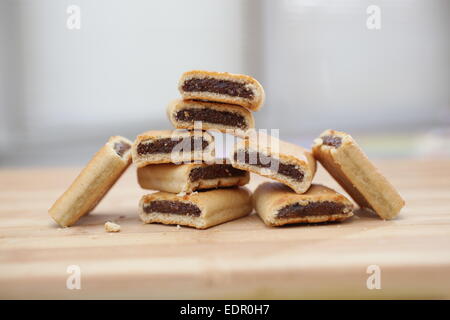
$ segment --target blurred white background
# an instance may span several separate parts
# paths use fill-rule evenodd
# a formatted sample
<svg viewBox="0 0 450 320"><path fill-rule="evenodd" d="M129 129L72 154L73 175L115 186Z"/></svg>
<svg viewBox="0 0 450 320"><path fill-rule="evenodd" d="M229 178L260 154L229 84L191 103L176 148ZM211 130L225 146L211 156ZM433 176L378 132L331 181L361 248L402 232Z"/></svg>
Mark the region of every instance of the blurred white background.
<svg viewBox="0 0 450 320"><path fill-rule="evenodd" d="M283 0L279 1L237 0L176 0L156 1L134 0L0 0L0 166L79 165L85 163L110 135L123 135L133 139L138 133L151 129L171 128L165 113L167 102L178 97L177 82L182 72L192 69L205 69L254 75L265 87L268 102L256 116L256 125L261 128L281 128L281 138L309 146L313 137L328 128L340 129L359 136L373 154L393 156L414 155L418 153L449 154L450 98L450 0L370 0ZM368 5L378 5L381 10L381 30L369 30L366 26ZM66 26L68 5L77 5L81 10L81 30L69 30ZM410 142L411 137L416 137L419 144Z"/></svg>

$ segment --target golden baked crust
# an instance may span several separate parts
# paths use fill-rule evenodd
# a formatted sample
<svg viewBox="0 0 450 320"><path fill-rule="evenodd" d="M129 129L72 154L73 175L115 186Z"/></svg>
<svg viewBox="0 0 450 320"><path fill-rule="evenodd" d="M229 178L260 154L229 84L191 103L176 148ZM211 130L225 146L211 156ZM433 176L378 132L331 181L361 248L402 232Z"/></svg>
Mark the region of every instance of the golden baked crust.
<svg viewBox="0 0 450 320"><path fill-rule="evenodd" d="M127 150L121 157L115 150L113 145L117 142L124 142L131 146L132 142L123 137L117 136L113 136L108 141L93 157L67 190L60 196L49 210L50 215L60 226L67 227L72 225L76 222L84 215L93 210L98 203L131 163L131 151Z"/></svg>
<svg viewBox="0 0 450 320"><path fill-rule="evenodd" d="M150 164L171 163L183 163L195 161L199 161L210 162L215 160L215 154L214 137L206 131L194 130L196 131L180 130L151 130L138 135L132 146L131 150L133 163L139 168ZM137 151L138 145L142 142L153 140L168 138L186 138L189 137L200 137L209 142L208 146L202 150L191 150L191 152L186 152L186 150L179 150L179 152L146 154L139 155Z"/></svg>
<svg viewBox="0 0 450 320"><path fill-rule="evenodd" d="M248 183L250 179L250 175L247 171L244 176L232 177L224 177L213 179L200 179L196 181L190 181L190 172L195 168L206 167L215 163L191 163L189 164L176 165L174 164L160 164L150 165L137 169L138 182L141 187L146 189L177 193L183 192L190 193L197 190L217 188L219 187L242 186ZM223 164L224 162L218 160L217 164Z"/></svg>
<svg viewBox="0 0 450 320"><path fill-rule="evenodd" d="M249 190L242 187L237 188L217 189L209 191L199 192L183 195L177 195L172 193L160 192L142 196L139 205L139 216L144 223L156 223L171 224L189 226L199 229L203 229L242 217L251 213L253 209L251 201L251 194ZM160 213L144 213L144 204L148 203L155 200L164 200L185 202L195 204L201 211L200 216Z"/></svg>
<svg viewBox="0 0 450 320"><path fill-rule="evenodd" d="M242 137L245 137L247 130L254 128L254 118L252 113L245 108L240 106L223 103L218 103L202 101L177 99L171 102L167 107L167 114L170 121L176 129L199 129L194 127L194 123L190 121L181 121L176 119L175 114L182 109L203 109L207 108L219 111L225 111L235 113L240 115L244 118L247 125L245 128L240 128L235 126L219 124L202 120L202 130L214 130Z"/></svg>
<svg viewBox="0 0 450 320"><path fill-rule="evenodd" d="M247 75L235 74L224 72L219 72L196 70L184 72L180 78L178 88L183 99L196 99L220 102L239 105L247 108L253 111L256 111L260 109L264 103L265 95L262 85L255 79ZM197 78L201 79L206 78L212 78L222 80L227 80L246 84L246 87L252 90L255 96L251 99L239 97L234 97L227 95L201 91L187 92L182 89L184 82L193 78Z"/></svg>
<svg viewBox="0 0 450 320"><path fill-rule="evenodd" d="M312 184L306 193L302 194L298 194L283 184L274 182L266 182L258 186L253 195L252 200L254 208L266 225L273 226L279 226L287 224L304 223L313 223L337 221L345 220L353 215L352 211L353 205L347 198L333 190L322 185L316 184ZM279 210L286 206L298 203L304 205L311 203L323 202L325 201L345 205L344 213L335 214L328 214L325 211L323 215L315 215L299 217L285 217L281 218L277 217Z"/></svg>
<svg viewBox="0 0 450 320"><path fill-rule="evenodd" d="M313 152L315 157L356 202L361 207L368 208L374 210L382 219L391 219L396 217L405 203L397 191L392 185L373 164L350 135L343 132L332 130L326 130L314 141ZM325 144L323 140L325 136L337 137L341 141L338 147Z"/></svg>
<svg viewBox="0 0 450 320"><path fill-rule="evenodd" d="M248 139L237 142L230 157L233 166L240 169L256 173L263 176L276 180L289 186L297 193L304 193L310 186L316 171L316 162L311 152L306 149L296 145L282 141L274 137L268 135L262 132L254 132L248 135ZM240 161L239 156L236 160L234 155L243 151L258 152L279 160L285 164L291 164L296 166L303 171L304 175L303 180L300 182L281 174L276 173L270 170Z"/></svg>

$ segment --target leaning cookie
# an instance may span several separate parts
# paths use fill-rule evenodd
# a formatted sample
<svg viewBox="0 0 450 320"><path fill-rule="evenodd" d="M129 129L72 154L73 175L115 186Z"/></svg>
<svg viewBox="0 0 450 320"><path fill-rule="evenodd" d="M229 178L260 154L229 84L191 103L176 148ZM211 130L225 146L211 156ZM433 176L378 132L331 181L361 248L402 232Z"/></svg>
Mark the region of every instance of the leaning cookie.
<svg viewBox="0 0 450 320"><path fill-rule="evenodd" d="M278 226L297 223L316 223L338 221L342 221L352 216L353 205L347 198L333 190L324 186L316 184L311 185L307 192L303 194L297 194L283 184L274 182L267 182L258 186L252 197L253 203L257 213L266 225L271 226Z"/></svg>
<svg viewBox="0 0 450 320"><path fill-rule="evenodd" d="M236 144L230 158L233 167L240 169L249 171L281 182L292 188L296 193L304 193L310 186L316 171L316 163L314 158L308 150L296 145L282 141L274 137L260 132L250 135L248 139L244 139Z"/></svg>
<svg viewBox="0 0 450 320"><path fill-rule="evenodd" d="M214 160L215 151L214 144L214 137L205 131L198 130L194 131L180 130L163 130L161 131L148 131L139 135L132 146L132 155L133 163L138 167L142 167L149 164L168 163L174 163L200 161L210 162Z"/></svg>
<svg viewBox="0 0 450 320"><path fill-rule="evenodd" d="M60 197L48 211L51 216L60 226L67 227L72 225L76 222L84 215L93 210L98 203L131 163L131 155L130 150L132 142L125 138L119 136L115 136L110 138L106 144L100 149L81 172L68 189Z"/></svg>
<svg viewBox="0 0 450 320"><path fill-rule="evenodd" d="M226 163L223 159L219 160L213 163L192 163L179 165L171 164L156 164L138 168L137 172L138 182L141 187L145 189L155 190L176 193L182 193L180 192L190 193L197 190L209 189L221 187L242 186L248 183L250 178L249 172L232 167L230 163Z"/></svg>
<svg viewBox="0 0 450 320"><path fill-rule="evenodd" d="M197 122L201 122L201 129L206 130L215 130L240 136L244 136L247 130L254 128L254 119L252 113L245 108L239 106L222 103L218 103L192 100L175 100L168 105L167 110L169 119L174 126L179 129L194 129Z"/></svg>
<svg viewBox="0 0 450 320"><path fill-rule="evenodd" d="M139 216L144 223L152 223L173 224L193 227L199 229L203 229L242 217L250 214L252 210L251 195L248 189L242 188L235 188L219 189L208 191L198 192L182 196L178 196L175 194L163 192L159 192L143 196L139 205Z"/></svg>
<svg viewBox="0 0 450 320"><path fill-rule="evenodd" d="M215 72L196 70L183 73L179 81L178 87L183 99L196 99L234 104L242 106L254 111L260 110L264 102L265 96L264 90L260 83L255 79L247 75L233 74L225 72Z"/></svg>
<svg viewBox="0 0 450 320"><path fill-rule="evenodd" d="M372 209L383 219L391 219L398 215L405 203L397 191L372 163L351 136L345 133L332 130L327 130L320 135L314 142L313 149L314 156L346 191L355 201L359 206Z"/></svg>

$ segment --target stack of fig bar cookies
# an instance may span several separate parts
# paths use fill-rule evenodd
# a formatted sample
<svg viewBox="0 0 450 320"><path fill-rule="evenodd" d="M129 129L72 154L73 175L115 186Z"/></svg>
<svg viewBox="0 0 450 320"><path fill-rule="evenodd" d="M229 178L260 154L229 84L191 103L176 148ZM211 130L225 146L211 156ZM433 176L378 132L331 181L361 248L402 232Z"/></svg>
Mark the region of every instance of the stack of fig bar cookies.
<svg viewBox="0 0 450 320"><path fill-rule="evenodd" d="M263 105L264 93L262 86L254 79L247 76L225 73L198 71L185 72L179 81L179 88L182 98L171 102L167 109L168 118L177 130L171 131L149 131L138 136L132 148L133 163L138 167L137 174L141 188L160 191L143 196L139 205L139 216L144 223L157 223L183 225L203 229L250 214L253 210L250 191L242 187L250 181L249 172L235 168L225 159L215 159L214 138L206 130L215 130L243 136L255 126L251 110L257 110ZM200 130L196 124L202 125Z"/></svg>
<svg viewBox="0 0 450 320"><path fill-rule="evenodd" d="M393 219L405 204L395 189L370 161L350 135L332 130L325 131L314 142L312 151L255 130L252 112L261 109L265 96L262 86L250 76L216 72L190 71L181 76L178 87L182 98L169 103L166 114L176 130L148 131L139 135L133 143L122 137L112 137L93 158L68 189L55 203L48 213L62 226L69 226L93 209L132 161L137 168L138 183L144 189L157 191L143 196L139 203L139 217L145 223L157 223L188 226L203 229L248 215L254 210L267 226L281 226L286 224L331 222L342 221L353 216L354 204L343 195L325 186L313 183L317 159L360 207L371 209L383 219ZM237 141L228 159L216 159L214 138L211 129L234 135ZM252 194L245 186L250 181L250 172L275 180L261 183ZM104 227L109 231L115 232L120 230L120 226L109 223Z"/></svg>

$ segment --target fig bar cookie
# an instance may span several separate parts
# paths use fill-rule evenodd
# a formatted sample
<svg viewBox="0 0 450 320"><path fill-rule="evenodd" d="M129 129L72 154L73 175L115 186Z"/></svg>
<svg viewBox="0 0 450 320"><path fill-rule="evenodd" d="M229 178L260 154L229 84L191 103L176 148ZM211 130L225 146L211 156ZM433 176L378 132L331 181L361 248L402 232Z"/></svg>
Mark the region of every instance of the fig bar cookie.
<svg viewBox="0 0 450 320"><path fill-rule="evenodd" d="M372 209L383 219L391 219L395 217L404 205L404 201L396 190L370 161L351 136L345 133L332 130L327 130L314 142L313 151L315 157L348 193L355 201L359 206Z"/></svg>
<svg viewBox="0 0 450 320"><path fill-rule="evenodd" d="M247 108L253 111L260 109L264 102L265 96L263 88L258 81L251 77L246 75L233 74L225 72L212 72L206 71L195 70L183 73L179 81L179 90L183 99L196 99L220 102L239 105Z"/></svg>
<svg viewBox="0 0 450 320"><path fill-rule="evenodd" d="M139 216L144 223L152 223L175 224L194 227L198 229L203 229L248 215L252 212L252 207L250 193L246 188L228 188L209 191L198 192L182 196L178 196L175 194L163 192L159 192L143 196L139 205Z"/></svg>
<svg viewBox="0 0 450 320"><path fill-rule="evenodd" d="M133 163L138 167L142 167L149 164L186 162L201 161L209 162L214 160L215 151L214 146L214 137L205 131L169 130L163 131L148 131L138 136L132 147L132 153Z"/></svg>
<svg viewBox="0 0 450 320"><path fill-rule="evenodd" d="M72 184L64 193L53 205L49 210L49 213L58 224L64 227L71 226L76 222L84 215L95 208L98 203L131 163L131 154L130 150L132 142L125 138L119 136L115 136L110 138L106 144L100 149L81 172Z"/></svg>
<svg viewBox="0 0 450 320"><path fill-rule="evenodd" d="M297 194L283 184L274 182L267 182L258 186L253 195L253 203L257 213L267 226L279 226L287 224L302 223L313 223L337 221L342 221L352 216L353 205L347 198L331 189L321 185L315 184L311 185L307 192L303 194Z"/></svg>
<svg viewBox="0 0 450 320"><path fill-rule="evenodd" d="M138 168L137 173L138 181L141 187L145 189L157 190L174 193L179 193L181 192L190 193L196 190L216 188L219 187L242 186L248 183L250 178L248 172L243 170L237 169L224 161L217 161L214 163L194 163L178 165L172 164L156 164Z"/></svg>
<svg viewBox="0 0 450 320"><path fill-rule="evenodd" d="M169 119L174 126L179 129L194 129L194 125L197 120L201 123L203 131L213 129L228 133L232 133L236 132L237 135L244 135L247 130L254 128L254 119L252 113L243 107L228 104L191 100L176 100L169 104L167 111Z"/></svg>
<svg viewBox="0 0 450 320"><path fill-rule="evenodd" d="M285 184L293 189L296 193L304 193L310 186L316 170L316 163L311 153L307 150L299 146L284 142L274 137L261 133L250 134L249 139L244 139L236 144L230 159L234 168L250 171L269 178L274 179Z"/></svg>

